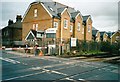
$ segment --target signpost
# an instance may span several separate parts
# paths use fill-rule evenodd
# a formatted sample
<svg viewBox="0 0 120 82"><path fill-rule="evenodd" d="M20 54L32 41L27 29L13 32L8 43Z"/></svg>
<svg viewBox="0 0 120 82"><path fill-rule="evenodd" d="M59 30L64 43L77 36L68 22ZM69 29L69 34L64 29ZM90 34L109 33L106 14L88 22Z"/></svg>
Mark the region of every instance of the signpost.
<svg viewBox="0 0 120 82"><path fill-rule="evenodd" d="M70 43L71 47L76 47L76 43L77 39L75 38L71 38L70 42L71 41Z"/></svg>

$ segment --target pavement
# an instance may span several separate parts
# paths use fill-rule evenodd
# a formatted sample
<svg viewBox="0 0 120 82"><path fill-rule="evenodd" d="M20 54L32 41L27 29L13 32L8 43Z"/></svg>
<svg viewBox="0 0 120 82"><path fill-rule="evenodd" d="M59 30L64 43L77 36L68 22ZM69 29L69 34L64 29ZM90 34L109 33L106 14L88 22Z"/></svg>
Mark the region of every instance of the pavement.
<svg viewBox="0 0 120 82"><path fill-rule="evenodd" d="M120 82L120 65L110 64L111 63L95 62L90 62L82 60L77 60L69 58L61 58L53 56L35 56L31 54L20 53L11 51L0 51L2 53L0 56L0 60L2 61L0 67L2 73L1 78L2 76L1 81L12 81L16 82L21 81L28 81L28 82L32 81L45 82L45 81L52 82L97 82Z"/></svg>

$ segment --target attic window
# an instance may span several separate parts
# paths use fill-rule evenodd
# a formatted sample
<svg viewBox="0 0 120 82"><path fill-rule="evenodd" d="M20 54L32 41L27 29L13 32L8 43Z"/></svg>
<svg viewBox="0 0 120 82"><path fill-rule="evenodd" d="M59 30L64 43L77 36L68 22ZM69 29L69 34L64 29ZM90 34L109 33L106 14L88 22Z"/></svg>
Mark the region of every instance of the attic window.
<svg viewBox="0 0 120 82"><path fill-rule="evenodd" d="M37 17L37 9L34 9L34 17Z"/></svg>

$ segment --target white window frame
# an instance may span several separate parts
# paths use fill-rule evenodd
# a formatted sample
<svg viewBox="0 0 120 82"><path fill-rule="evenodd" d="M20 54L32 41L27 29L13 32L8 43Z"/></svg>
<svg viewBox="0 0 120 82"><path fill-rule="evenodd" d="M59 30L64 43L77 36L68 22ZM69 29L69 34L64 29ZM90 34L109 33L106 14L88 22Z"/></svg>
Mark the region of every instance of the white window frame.
<svg viewBox="0 0 120 82"><path fill-rule="evenodd" d="M118 40L120 39L120 36L118 34L115 39Z"/></svg>
<svg viewBox="0 0 120 82"><path fill-rule="evenodd" d="M73 32L73 25L70 25L70 32Z"/></svg>
<svg viewBox="0 0 120 82"><path fill-rule="evenodd" d="M84 28L82 28L82 34L84 34Z"/></svg>
<svg viewBox="0 0 120 82"><path fill-rule="evenodd" d="M33 26L33 30L35 30L36 25L34 23Z"/></svg>
<svg viewBox="0 0 120 82"><path fill-rule="evenodd" d="M58 28L58 22L54 22L54 28Z"/></svg>
<svg viewBox="0 0 120 82"><path fill-rule="evenodd" d="M38 24L33 24L33 30L36 30L37 32L38 28Z"/></svg>
<svg viewBox="0 0 120 82"><path fill-rule="evenodd" d="M78 26L77 30L80 31L80 22L78 22Z"/></svg>
<svg viewBox="0 0 120 82"><path fill-rule="evenodd" d="M67 29L68 27L68 20L66 19L64 19L64 28Z"/></svg>
<svg viewBox="0 0 120 82"><path fill-rule="evenodd" d="M36 9L34 9L34 17L37 17L38 10Z"/></svg>
<svg viewBox="0 0 120 82"><path fill-rule="evenodd" d="M34 25L36 26L35 28L36 32L38 29L38 24Z"/></svg>
<svg viewBox="0 0 120 82"><path fill-rule="evenodd" d="M91 28L90 30L91 26L89 24L88 27L88 32L91 32Z"/></svg>

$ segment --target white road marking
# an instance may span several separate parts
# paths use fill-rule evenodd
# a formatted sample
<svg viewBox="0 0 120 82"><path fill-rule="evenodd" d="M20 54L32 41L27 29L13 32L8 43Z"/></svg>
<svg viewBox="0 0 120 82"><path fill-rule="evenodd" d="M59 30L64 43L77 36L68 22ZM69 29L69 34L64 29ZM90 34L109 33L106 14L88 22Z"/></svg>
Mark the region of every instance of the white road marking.
<svg viewBox="0 0 120 82"><path fill-rule="evenodd" d="M36 75L46 72L44 71L40 72L32 74L31 74L20 76L7 79L3 80L5 81L14 80L15 79L22 78L30 76Z"/></svg>
<svg viewBox="0 0 120 82"><path fill-rule="evenodd" d="M85 81L85 79L79 79L77 80L84 81Z"/></svg>
<svg viewBox="0 0 120 82"><path fill-rule="evenodd" d="M5 61L8 62L15 64L20 63L20 62L12 59L6 58L4 58L0 57L0 59Z"/></svg>
<svg viewBox="0 0 120 82"><path fill-rule="evenodd" d="M53 71L50 72L62 75L69 76L67 74L56 71L51 70Z"/></svg>
<svg viewBox="0 0 120 82"><path fill-rule="evenodd" d="M74 79L68 78L64 78L71 81L74 81Z"/></svg>
<svg viewBox="0 0 120 82"><path fill-rule="evenodd" d="M28 69L35 70L40 70L42 68L40 67L33 67Z"/></svg>

